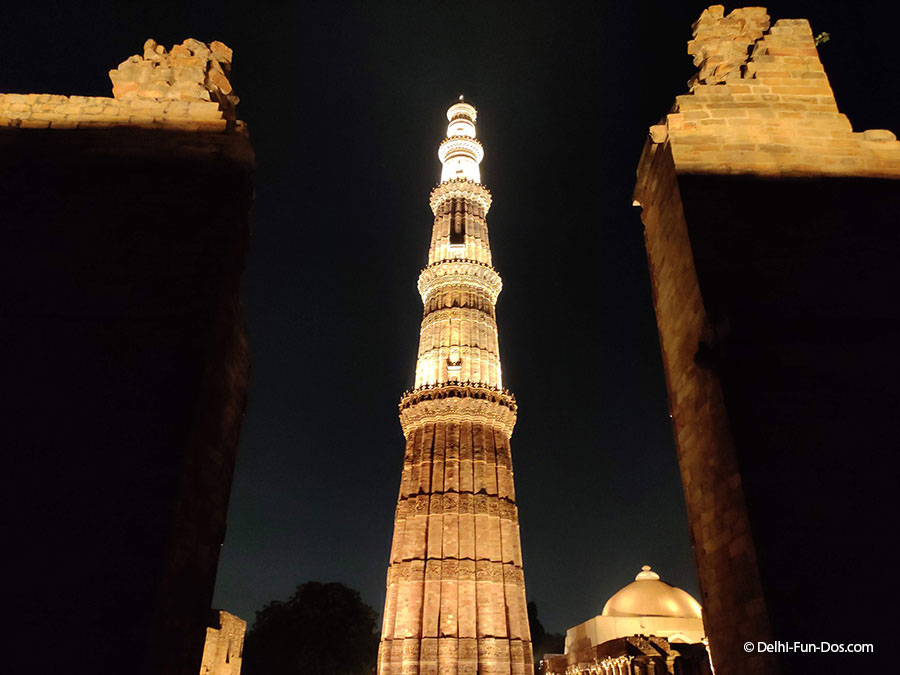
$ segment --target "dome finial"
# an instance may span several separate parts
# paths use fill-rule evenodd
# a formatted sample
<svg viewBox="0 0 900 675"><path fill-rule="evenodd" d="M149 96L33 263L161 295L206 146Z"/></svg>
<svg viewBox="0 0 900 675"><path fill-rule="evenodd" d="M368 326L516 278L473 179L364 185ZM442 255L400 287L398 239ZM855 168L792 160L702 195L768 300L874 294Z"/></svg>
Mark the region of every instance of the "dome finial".
<svg viewBox="0 0 900 675"><path fill-rule="evenodd" d="M462 102L464 101L464 97L463 94L460 94L459 97L459 101Z"/></svg>
<svg viewBox="0 0 900 675"><path fill-rule="evenodd" d="M652 571L651 566L647 565L642 565L642 571L637 574L635 578L636 581L643 580L659 580L659 576L656 572Z"/></svg>

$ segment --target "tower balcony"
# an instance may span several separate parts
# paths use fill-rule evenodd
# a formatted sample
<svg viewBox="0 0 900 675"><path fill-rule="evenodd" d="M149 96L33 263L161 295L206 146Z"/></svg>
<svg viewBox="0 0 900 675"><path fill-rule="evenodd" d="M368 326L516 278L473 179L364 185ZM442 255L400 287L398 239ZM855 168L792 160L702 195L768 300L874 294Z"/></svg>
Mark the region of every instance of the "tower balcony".
<svg viewBox="0 0 900 675"><path fill-rule="evenodd" d="M469 421L489 424L501 430L507 437L511 436L516 421L517 405L514 397L509 391L480 383L466 382L461 383L453 382L423 387L404 393L398 406L400 419L405 437L422 424L441 422L456 422Z"/></svg>
<svg viewBox="0 0 900 675"><path fill-rule="evenodd" d="M485 216L490 208L492 201L490 190L480 183L463 178L446 180L432 190L429 202L433 213L437 214L438 209L443 202L449 199L458 198L473 200L483 208Z"/></svg>
<svg viewBox="0 0 900 675"><path fill-rule="evenodd" d="M464 119L470 121L473 125L477 118L477 111L473 105L460 100L459 102L452 105L447 111L447 118L451 121L458 119Z"/></svg>
<svg viewBox="0 0 900 675"><path fill-rule="evenodd" d="M490 298L492 303L495 303L502 289L502 280L498 273L490 265L469 259L440 260L424 268L420 274L418 282L418 290L425 306L434 293L451 288L472 287L487 294Z"/></svg>
<svg viewBox="0 0 900 675"><path fill-rule="evenodd" d="M467 136L453 136L444 139L438 149L438 157L442 164L446 164L448 160L461 156L470 159L478 164L483 160L484 152L482 145L477 139Z"/></svg>

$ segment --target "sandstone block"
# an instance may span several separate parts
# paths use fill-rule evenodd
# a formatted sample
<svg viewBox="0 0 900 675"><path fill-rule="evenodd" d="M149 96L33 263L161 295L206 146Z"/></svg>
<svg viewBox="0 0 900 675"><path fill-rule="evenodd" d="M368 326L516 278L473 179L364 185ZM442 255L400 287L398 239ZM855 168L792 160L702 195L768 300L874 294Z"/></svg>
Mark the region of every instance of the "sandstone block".
<svg viewBox="0 0 900 675"><path fill-rule="evenodd" d="M210 49L214 58L221 63L226 64L230 66L233 56L233 51L220 41L214 41L210 43Z"/></svg>
<svg viewBox="0 0 900 675"><path fill-rule="evenodd" d="M884 129L871 129L863 132L863 137L865 141L880 142L887 142L896 141L896 135L891 131Z"/></svg>
<svg viewBox="0 0 900 675"><path fill-rule="evenodd" d="M668 129L666 125L662 124L658 125L654 125L649 128L649 133L650 137L654 143L664 143L668 136Z"/></svg>

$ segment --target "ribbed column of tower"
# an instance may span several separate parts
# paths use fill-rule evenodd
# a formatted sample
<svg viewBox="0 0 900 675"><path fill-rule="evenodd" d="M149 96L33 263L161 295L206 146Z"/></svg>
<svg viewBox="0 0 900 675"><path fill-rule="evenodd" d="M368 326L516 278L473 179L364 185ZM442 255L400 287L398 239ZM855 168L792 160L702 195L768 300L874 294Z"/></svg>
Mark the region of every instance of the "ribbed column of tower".
<svg viewBox="0 0 900 675"><path fill-rule="evenodd" d="M405 394L400 401L400 418L407 445L396 513L378 664L379 675L507 673L518 675L533 672L533 666L509 441L516 418L516 401L502 386L495 308L502 282L493 268L485 218L491 204L490 192L480 183L479 165L484 153L475 133L476 109L461 100L448 109L449 131L438 152L443 167L441 184L432 191L430 203L435 216L428 261L417 282L424 306L414 390Z"/></svg>

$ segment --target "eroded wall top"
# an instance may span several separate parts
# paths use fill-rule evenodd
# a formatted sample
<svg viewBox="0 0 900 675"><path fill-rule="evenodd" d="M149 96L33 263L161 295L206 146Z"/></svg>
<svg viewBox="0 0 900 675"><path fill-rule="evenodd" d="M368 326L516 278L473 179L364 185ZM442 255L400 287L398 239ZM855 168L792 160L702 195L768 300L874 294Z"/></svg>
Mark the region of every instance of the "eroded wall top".
<svg viewBox="0 0 900 675"><path fill-rule="evenodd" d="M245 131L243 123L236 119L235 107L238 102L228 77L230 71L233 53L224 43L214 41L209 44L190 38L168 50L151 39L145 42L142 55L132 55L109 73L113 86L112 97L71 96L47 94L0 94L0 127L35 128L85 128L128 127L212 131Z"/></svg>
<svg viewBox="0 0 900 675"><path fill-rule="evenodd" d="M847 117L840 113L819 56L810 25L806 19L781 19L771 26L765 7L737 8L726 16L722 4L706 8L693 27L694 35L687 48L698 70L689 82L689 93L677 97L671 112L657 125L650 128L650 140L642 163L661 145L670 145L678 172L747 173L778 175L864 175L900 178L900 142L890 130L854 131Z"/></svg>

